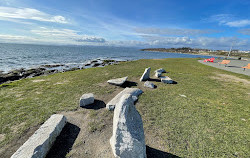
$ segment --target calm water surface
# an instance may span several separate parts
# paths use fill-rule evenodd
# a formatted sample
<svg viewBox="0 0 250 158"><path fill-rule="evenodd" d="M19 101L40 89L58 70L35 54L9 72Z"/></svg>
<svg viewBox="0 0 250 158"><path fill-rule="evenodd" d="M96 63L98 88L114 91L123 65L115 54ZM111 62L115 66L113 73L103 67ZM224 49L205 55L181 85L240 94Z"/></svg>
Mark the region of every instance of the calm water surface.
<svg viewBox="0 0 250 158"><path fill-rule="evenodd" d="M90 46L53 46L39 45L17 44L0 44L0 70L5 72L9 71L13 69L24 68L33 68L38 67L45 64L65 64L69 66L76 65L83 65L91 60L99 58L102 59L128 60L147 59L173 58L188 58L205 57L207 56L173 53L149 52L144 51L140 51L139 48L117 47Z"/></svg>

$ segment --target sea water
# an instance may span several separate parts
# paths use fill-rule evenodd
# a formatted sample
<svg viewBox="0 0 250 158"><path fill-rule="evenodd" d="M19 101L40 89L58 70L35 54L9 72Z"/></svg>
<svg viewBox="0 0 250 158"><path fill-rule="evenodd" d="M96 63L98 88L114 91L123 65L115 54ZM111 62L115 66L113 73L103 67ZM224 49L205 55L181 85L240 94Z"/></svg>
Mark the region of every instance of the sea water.
<svg viewBox="0 0 250 158"><path fill-rule="evenodd" d="M62 64L70 66L74 65L75 66L84 64L91 60L98 59L129 60L146 59L150 59L173 58L195 58L199 57L203 58L208 56L186 54L158 52L140 51L140 48L119 47L97 46L57 46L43 45L21 44L6 44L0 43L0 71L7 72L14 69L25 68L35 68L41 65L54 64Z"/></svg>

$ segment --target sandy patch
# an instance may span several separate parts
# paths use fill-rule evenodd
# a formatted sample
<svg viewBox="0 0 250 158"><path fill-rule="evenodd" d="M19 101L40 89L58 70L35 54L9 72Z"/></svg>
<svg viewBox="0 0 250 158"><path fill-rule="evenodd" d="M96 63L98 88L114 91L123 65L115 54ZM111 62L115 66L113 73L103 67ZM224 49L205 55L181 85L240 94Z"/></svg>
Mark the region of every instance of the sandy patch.
<svg viewBox="0 0 250 158"><path fill-rule="evenodd" d="M38 82L42 82L46 80L41 79L39 80L33 80L31 81L35 83Z"/></svg>
<svg viewBox="0 0 250 158"><path fill-rule="evenodd" d="M70 81L65 80L65 81L55 83L54 85L60 85L68 83Z"/></svg>
<svg viewBox="0 0 250 158"><path fill-rule="evenodd" d="M249 86L250 86L250 81L245 79L242 79L238 77L232 75L222 74L215 74L217 75L211 77L214 79L215 79L227 82L244 83L242 84Z"/></svg>

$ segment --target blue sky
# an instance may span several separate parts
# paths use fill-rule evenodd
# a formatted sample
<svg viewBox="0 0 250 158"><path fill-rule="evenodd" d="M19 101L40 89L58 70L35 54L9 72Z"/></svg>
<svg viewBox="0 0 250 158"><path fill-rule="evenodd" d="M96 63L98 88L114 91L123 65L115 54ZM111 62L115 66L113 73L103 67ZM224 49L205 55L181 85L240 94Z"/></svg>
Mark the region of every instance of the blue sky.
<svg viewBox="0 0 250 158"><path fill-rule="evenodd" d="M0 0L0 42L27 43L43 44L76 45L132 46L143 47L192 47L216 49L224 49L228 50L232 45L236 49L250 50L250 0L209 0L211 1L185 0L126 0L53 0Z"/></svg>

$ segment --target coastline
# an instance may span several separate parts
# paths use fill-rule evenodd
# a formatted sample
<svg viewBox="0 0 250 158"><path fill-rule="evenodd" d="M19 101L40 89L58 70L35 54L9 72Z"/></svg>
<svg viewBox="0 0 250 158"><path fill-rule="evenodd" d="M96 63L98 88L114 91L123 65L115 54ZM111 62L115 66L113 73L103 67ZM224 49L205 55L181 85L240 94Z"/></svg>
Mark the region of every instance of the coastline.
<svg viewBox="0 0 250 158"><path fill-rule="evenodd" d="M118 64L118 63L127 61L129 60L123 60L103 59L98 59L100 58L88 61L86 64L76 66L72 66L70 67L65 64L53 64L41 65L35 68L30 68L24 69L26 68L15 69L4 73L0 71L0 85L6 83L13 81L22 79L27 78L32 78L38 76L44 76L57 73L63 73L63 72L79 70L84 69L98 67L105 67L103 66Z"/></svg>
<svg viewBox="0 0 250 158"><path fill-rule="evenodd" d="M164 49L150 48L148 49L141 49L141 51L157 52L168 53L174 53L183 54L198 55L210 56L219 57L227 58L227 55L224 54L226 52L222 52L224 53L222 54L218 53L208 52L187 52L181 51L183 52L177 51L171 51L167 49ZM235 59L240 57L243 58L249 59L250 57L250 53L231 53L230 56L230 58L235 58Z"/></svg>

